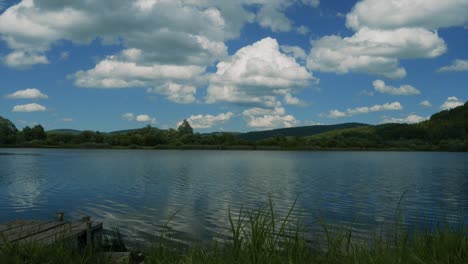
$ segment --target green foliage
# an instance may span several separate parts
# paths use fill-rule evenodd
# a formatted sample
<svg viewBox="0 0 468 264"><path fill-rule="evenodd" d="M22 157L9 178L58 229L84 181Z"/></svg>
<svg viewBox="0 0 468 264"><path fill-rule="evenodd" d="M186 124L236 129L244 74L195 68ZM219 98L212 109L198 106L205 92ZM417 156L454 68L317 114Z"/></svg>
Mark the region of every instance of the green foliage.
<svg viewBox="0 0 468 264"><path fill-rule="evenodd" d="M182 122L182 123L178 128L178 132L182 135L191 135L193 134L193 130L189 123L185 118Z"/></svg>
<svg viewBox="0 0 468 264"><path fill-rule="evenodd" d="M345 148L368 149L391 149L426 150L464 151L468 151L468 102L464 105L450 110L446 110L433 115L429 120L416 124L388 124L332 131L313 136L307 138L309 146L314 146L324 148Z"/></svg>
<svg viewBox="0 0 468 264"><path fill-rule="evenodd" d="M14 144L16 141L16 137L17 129L16 127L11 121L0 116L0 145L7 144Z"/></svg>
<svg viewBox="0 0 468 264"><path fill-rule="evenodd" d="M245 134L223 132L207 134L194 133L188 121L184 120L177 130L173 129L163 130L149 126L139 129L118 131L110 133L105 133L90 131L64 130L55 130L46 134L43 127L39 125L32 128L26 127L20 133L10 121L0 117L0 145L15 145L33 147L63 146L67 147L98 148L120 147L129 148L159 148L210 149L326 149L375 150L381 149L390 150L447 151L468 151L468 104L462 106L435 114L429 120L416 124L385 124L373 126L357 123L350 123L327 126L312 126L280 129L243 133ZM312 134L314 136L303 136Z"/></svg>
<svg viewBox="0 0 468 264"><path fill-rule="evenodd" d="M47 138L47 136L45 132L43 127L41 125L37 125L32 128L31 128L28 126L24 127L22 131L23 138L27 141L39 140L43 140Z"/></svg>
<svg viewBox="0 0 468 264"><path fill-rule="evenodd" d="M147 248L143 248L131 254L132 258L123 263L190 263L253 263L257 264L268 263L385 263L408 263L412 264L429 263L468 263L468 239L464 233L467 226L439 225L433 230L421 230L417 228L410 232L400 228L401 220L398 208L395 218L395 223L389 223L394 229L389 228L387 233L375 233L366 238L359 236L355 237L353 226L339 226L327 224L325 220L319 219L322 229L310 237L306 237L308 231L295 210L295 202L286 213L279 214L275 209L271 199L266 206L250 210L241 209L237 214L228 209L227 215L229 235L224 242L214 242L206 246L178 246L163 229L159 241ZM66 244L47 246L31 243L24 244L8 244L0 246L0 263L116 263L105 255L87 248L79 249ZM119 231L114 231L114 238L98 244L98 249L116 251L126 249ZM169 229L170 219L164 228ZM143 252L142 256L136 252Z"/></svg>

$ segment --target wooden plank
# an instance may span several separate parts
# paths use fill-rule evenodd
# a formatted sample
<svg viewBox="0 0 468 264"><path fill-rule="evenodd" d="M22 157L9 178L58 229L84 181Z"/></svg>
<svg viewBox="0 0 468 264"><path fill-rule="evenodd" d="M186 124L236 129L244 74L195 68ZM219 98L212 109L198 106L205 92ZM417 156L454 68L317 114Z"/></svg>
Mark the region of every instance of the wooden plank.
<svg viewBox="0 0 468 264"><path fill-rule="evenodd" d="M60 235L62 240L68 237L68 234L66 237L65 235L73 230L85 230L86 226L85 223L79 222L73 222L75 223L68 222L64 222L66 223L62 225L52 229L30 236L24 238L17 241L18 242L37 242L46 239L50 237L58 236Z"/></svg>
<svg viewBox="0 0 468 264"><path fill-rule="evenodd" d="M60 232L46 238L41 239L36 241L40 243L48 245L65 240L75 240L80 237L86 235L87 230L86 223L82 223L85 225L81 225L75 226L68 230L65 230L60 233ZM102 230L103 223L97 223L93 224L92 228L93 236L98 231Z"/></svg>
<svg viewBox="0 0 468 264"><path fill-rule="evenodd" d="M3 235L3 239L4 239L3 243L8 242L12 242L23 239L24 238L32 236L39 233L54 229L67 223L65 222L59 222L52 221L48 222L39 222L31 225L27 225L20 228L13 229L4 233Z"/></svg>
<svg viewBox="0 0 468 264"><path fill-rule="evenodd" d="M38 233L20 240L17 242L36 242L48 245L64 240L75 239L86 234L86 222L71 222L73 223L68 222L67 224L60 226L44 232ZM102 229L102 223L98 223L92 226L93 231L96 231Z"/></svg>
<svg viewBox="0 0 468 264"><path fill-rule="evenodd" d="M14 220L16 221L12 221L5 224L0 225L0 233L7 231L11 229L18 228L22 226L38 222L40 221L24 220Z"/></svg>
<svg viewBox="0 0 468 264"><path fill-rule="evenodd" d="M9 237L18 232L20 232L23 230L27 230L33 228L37 225L42 223L43 222L36 221L32 221L28 223L21 223L10 225L10 228L0 233L0 243L4 243L9 241Z"/></svg>

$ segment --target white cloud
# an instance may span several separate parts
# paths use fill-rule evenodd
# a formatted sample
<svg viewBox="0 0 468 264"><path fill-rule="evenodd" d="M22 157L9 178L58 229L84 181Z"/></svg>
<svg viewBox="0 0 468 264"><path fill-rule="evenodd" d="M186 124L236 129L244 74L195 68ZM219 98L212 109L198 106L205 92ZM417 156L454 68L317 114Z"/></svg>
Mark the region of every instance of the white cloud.
<svg viewBox="0 0 468 264"><path fill-rule="evenodd" d="M297 33L301 34L302 35L308 35L306 34L310 33L310 29L307 27L303 25L300 26L296 29Z"/></svg>
<svg viewBox="0 0 468 264"><path fill-rule="evenodd" d="M265 38L251 45L244 47L239 50L232 56L225 59L217 64L217 69L216 73L211 75L206 100L209 103L222 102L230 102L245 105L264 106L273 107L278 106L279 102L277 96L283 93L299 90L308 86L310 82L316 80L309 71L297 63L295 59L284 54L279 51L279 46L276 40L271 38Z"/></svg>
<svg viewBox="0 0 468 264"><path fill-rule="evenodd" d="M285 14L285 10L289 7L297 2L300 2L305 5L313 7L318 7L321 1L317 0L302 0L298 1L294 0L272 0L264 1L251 1L251 3L262 4L261 7L256 15L256 20L259 25L265 28L268 28L274 32L284 32L291 31L293 27L293 23ZM298 33L303 34L308 34L308 29L304 26L302 26L297 29Z"/></svg>
<svg viewBox="0 0 468 264"><path fill-rule="evenodd" d="M447 99L440 107L441 110L447 110L460 106L464 105L464 102L457 98L458 97L452 96L450 97L447 98Z"/></svg>
<svg viewBox="0 0 468 264"><path fill-rule="evenodd" d="M272 109L268 109L256 107L248 109L243 111L243 115L245 116L249 116L268 115L284 115L286 114L286 110L282 107L280 106Z"/></svg>
<svg viewBox="0 0 468 264"><path fill-rule="evenodd" d="M195 93L196 95L196 87L189 85L182 85L175 83L170 82L160 86L148 89L148 92L155 93L164 94L168 100L178 103L186 104L195 102L196 100Z"/></svg>
<svg viewBox="0 0 468 264"><path fill-rule="evenodd" d="M261 8L257 14L256 19L259 25L265 28L270 28L274 32L281 32L290 31L292 28L292 23L286 16L283 12L282 8L278 6L272 5L266 5Z"/></svg>
<svg viewBox="0 0 468 264"><path fill-rule="evenodd" d="M421 102L420 103L419 105L423 107L432 107L432 104L427 100L425 100Z"/></svg>
<svg viewBox="0 0 468 264"><path fill-rule="evenodd" d="M406 0L394 0L390 1L372 0L364 0L358 2L353 8L351 12L347 14L347 18L346 25L356 30L365 27L384 29L392 29L404 27L421 27L431 29L436 29L445 27L466 25L468 21L468 1L464 0L418 0L414 1Z"/></svg>
<svg viewBox="0 0 468 264"><path fill-rule="evenodd" d="M468 0L449 0L445 1L433 0L422 1L396 0L389 1L373 0L363 0L357 2L350 13L346 17L346 26L356 32L351 37L331 36L326 36L314 42L308 60L309 69L343 74L353 72L384 76L388 78L402 78L406 76L406 70L398 64L400 59L415 58L435 58L446 52L447 48L445 42L438 36L437 29L452 26L464 26L468 21Z"/></svg>
<svg viewBox="0 0 468 264"><path fill-rule="evenodd" d="M187 120L193 128L198 129L203 129L210 128L221 123L224 123L230 120L234 115L231 111L226 113L221 113L217 115L204 115L198 114L200 115L191 115ZM182 121L181 121L176 125L179 126L182 124Z"/></svg>
<svg viewBox="0 0 468 264"><path fill-rule="evenodd" d="M339 118L348 116L349 115L345 112L344 112L334 109L335 110L330 110L328 114L326 115L322 114L321 116L325 116L329 118Z"/></svg>
<svg viewBox="0 0 468 264"><path fill-rule="evenodd" d="M284 14L285 10L292 5L300 3L317 7L320 1L312 0L241 0L237 1L225 0L204 0L200 1L172 0L140 0L136 1L120 0L78 1L41 1L23 0L11 6L0 15L0 38L13 50L7 65L14 67L23 67L41 63L49 63L45 53L57 42L67 40L77 44L88 44L97 39L101 39L103 44L122 44L125 48L143 50L144 57L137 64L146 65L154 63L161 65L196 65L205 67L227 55L226 40L237 37L245 23L257 21L261 26L270 28L274 31L288 31L292 29L293 22ZM257 15L250 7L256 7ZM24 58L18 63L18 56Z"/></svg>
<svg viewBox="0 0 468 264"><path fill-rule="evenodd" d="M297 46L281 45L280 47L283 52L287 54L292 56L298 60L300 60L304 61L307 59L307 55L306 53L301 47Z"/></svg>
<svg viewBox="0 0 468 264"><path fill-rule="evenodd" d="M345 111L336 110L331 110L327 113L324 113L320 115L323 117L334 118L338 118L351 116L361 114L366 114L374 112L389 111L395 111L402 110L403 106L398 102L394 102L392 103L387 103L380 105L376 105L369 107L366 106L362 107L353 108L349 108Z"/></svg>
<svg viewBox="0 0 468 264"><path fill-rule="evenodd" d="M30 103L32 104L17 105L13 107L12 111L15 112L39 112L48 110L46 108L46 107L36 103Z"/></svg>
<svg viewBox="0 0 468 264"><path fill-rule="evenodd" d="M45 55L39 54L35 52L19 51L14 51L5 56L3 59L4 64L12 68L21 69L25 69L29 68L33 65L38 64L48 64L49 62Z"/></svg>
<svg viewBox="0 0 468 264"><path fill-rule="evenodd" d="M288 115L283 116L277 115L264 115L262 116L247 116L246 118L247 124L249 127L260 128L270 128L287 127L291 127L295 126L298 122L293 115Z"/></svg>
<svg viewBox="0 0 468 264"><path fill-rule="evenodd" d="M155 124L156 122L156 118L152 117L149 117L151 116L144 114L140 114L142 115L137 115L135 119L137 122L150 123Z"/></svg>
<svg viewBox="0 0 468 264"><path fill-rule="evenodd" d="M61 52L60 55L60 60L66 60L68 59L70 55L69 52Z"/></svg>
<svg viewBox="0 0 468 264"><path fill-rule="evenodd" d="M300 99L296 97L291 94L291 89L282 89L274 91L275 94L283 96L283 100L286 105L307 106L307 103Z"/></svg>
<svg viewBox="0 0 468 264"><path fill-rule="evenodd" d="M402 28L391 30L378 30L367 28L363 28L350 37L330 36L326 36L314 41L307 62L308 68L312 70L319 70L325 72L334 72L342 74L351 72L366 73L384 76L388 78L402 78L406 76L406 70L399 65L399 59L404 58L433 58L443 54L446 50L445 42L440 38L437 33L421 28Z"/></svg>
<svg viewBox="0 0 468 264"><path fill-rule="evenodd" d="M320 0L302 0L302 3L306 5L309 5L316 8L317 7L320 5Z"/></svg>
<svg viewBox="0 0 468 264"><path fill-rule="evenodd" d="M293 127L299 123L294 116L286 114L286 111L283 107L279 106L272 109L269 109L256 107L245 110L242 113L247 124L247 126L257 128L266 128L289 127Z"/></svg>
<svg viewBox="0 0 468 264"><path fill-rule="evenodd" d="M122 118L130 122L130 121L134 121L135 119L135 117L133 113L124 113L123 115L122 113Z"/></svg>
<svg viewBox="0 0 468 264"><path fill-rule="evenodd" d="M397 118L385 117L382 121L382 123L405 123L410 124L419 123L428 119L430 118L428 117L422 117L418 115L414 114L411 114L406 117L402 118Z"/></svg>
<svg viewBox="0 0 468 264"><path fill-rule="evenodd" d="M452 65L442 67L437 70L439 72L447 72L456 71L454 72L461 71L468 71L468 60L464 60L459 59L452 61Z"/></svg>
<svg viewBox="0 0 468 264"><path fill-rule="evenodd" d="M384 81L380 80L376 80L373 82L373 86L376 91L381 93L385 93L393 95L403 95L407 96L412 95L417 95L421 93L419 90L414 87L410 85L403 85L398 88L392 86L386 85Z"/></svg>
<svg viewBox="0 0 468 264"><path fill-rule="evenodd" d="M80 71L75 74L76 79L75 84L81 87L104 88L112 89L117 88L144 87L160 81L164 82L168 80L174 80L185 81L194 79L199 75L204 72L204 68L199 66L191 65L161 65L157 64L147 65L140 65L135 62L130 61L120 60L124 57L125 49L120 56L110 56L98 63L93 69L85 71Z"/></svg>
<svg viewBox="0 0 468 264"><path fill-rule="evenodd" d="M146 114L135 115L135 114L128 112L130 113L125 113L121 115L122 119L126 120L129 122L135 121L139 122L146 123L156 124L157 122L156 118L150 116Z"/></svg>
<svg viewBox="0 0 468 264"><path fill-rule="evenodd" d="M11 99L47 99L48 97L47 95L42 93L39 89L33 88L27 88L29 89L19 90L11 94L6 95L5 97Z"/></svg>
<svg viewBox="0 0 468 264"><path fill-rule="evenodd" d="M118 55L110 56L100 62L92 69L85 71L80 71L75 74L75 84L80 87L85 87L111 89L137 87L144 87L149 92L163 95L169 100L178 103L190 103L195 102L196 87L185 83L196 83L205 70L205 67L194 65L163 65L157 64L141 65L134 61L140 61L144 56L142 51L137 49L128 49L123 51Z"/></svg>
<svg viewBox="0 0 468 264"><path fill-rule="evenodd" d="M71 118L62 118L61 121L66 122L73 122L73 119Z"/></svg>

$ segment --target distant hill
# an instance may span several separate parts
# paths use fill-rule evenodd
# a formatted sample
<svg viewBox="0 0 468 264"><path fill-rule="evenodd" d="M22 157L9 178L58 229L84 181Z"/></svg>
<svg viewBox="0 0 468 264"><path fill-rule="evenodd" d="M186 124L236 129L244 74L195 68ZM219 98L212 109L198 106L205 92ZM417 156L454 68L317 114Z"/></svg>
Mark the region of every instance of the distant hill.
<svg viewBox="0 0 468 264"><path fill-rule="evenodd" d="M124 130L121 130L109 132L109 134L114 135L118 135L127 134L127 133L139 131L141 129L128 129Z"/></svg>
<svg viewBox="0 0 468 264"><path fill-rule="evenodd" d="M113 135L124 135L130 133L146 131L149 128L145 127L144 128L130 129L114 131L108 133L108 134ZM160 129L155 127L151 127L151 131L152 130L156 132L163 131Z"/></svg>
<svg viewBox="0 0 468 264"><path fill-rule="evenodd" d="M289 136L300 137L316 135L324 132L342 129L347 129L352 128L369 126L368 124L358 123L342 123L344 124L330 125L321 125L307 126L287 128L276 129L270 130L249 132L237 135L238 138L251 141L255 141L262 140L273 137L278 136Z"/></svg>
<svg viewBox="0 0 468 264"><path fill-rule="evenodd" d="M445 110L432 115L430 119L417 124L397 124L393 123L373 126L335 130L307 137L308 145L320 146L326 148L392 148L399 149L432 150L468 151L468 102L463 105L450 110Z"/></svg>
<svg viewBox="0 0 468 264"><path fill-rule="evenodd" d="M53 129L55 130L50 130L46 131L46 133L53 134L62 134L77 135L81 133L83 131L71 129Z"/></svg>

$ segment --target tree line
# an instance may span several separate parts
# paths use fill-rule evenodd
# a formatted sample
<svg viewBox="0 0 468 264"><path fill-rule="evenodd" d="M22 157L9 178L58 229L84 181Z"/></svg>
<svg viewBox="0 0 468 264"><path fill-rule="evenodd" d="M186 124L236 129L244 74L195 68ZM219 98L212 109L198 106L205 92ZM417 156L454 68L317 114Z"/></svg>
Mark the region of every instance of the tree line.
<svg viewBox="0 0 468 264"><path fill-rule="evenodd" d="M177 129L162 130L148 125L144 128L117 133L104 133L97 131L84 131L77 134L54 132L45 132L43 126L24 127L20 132L12 122L7 119L0 117L0 146L41 147L75 147L106 148L121 147L128 148L151 147L188 147L201 148L205 146L217 146L276 149L375 149L468 151L468 103L463 106L443 111L433 115L429 120L416 124L387 124L372 126L366 126L334 130L316 135L308 136L285 136L280 134L261 140L247 140L232 133L221 133L203 134L195 133L186 119Z"/></svg>

